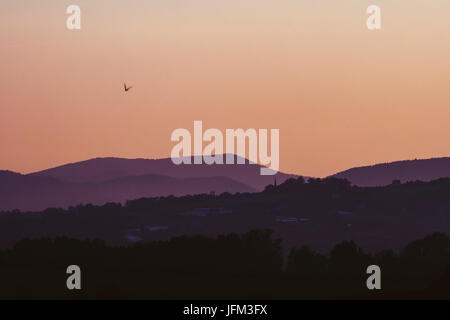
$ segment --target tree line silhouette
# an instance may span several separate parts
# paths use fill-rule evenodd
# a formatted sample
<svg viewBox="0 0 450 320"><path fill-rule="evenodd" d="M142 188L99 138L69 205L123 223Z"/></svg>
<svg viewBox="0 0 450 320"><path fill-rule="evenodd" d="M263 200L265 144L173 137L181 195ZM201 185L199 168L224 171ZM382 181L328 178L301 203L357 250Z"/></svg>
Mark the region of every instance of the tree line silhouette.
<svg viewBox="0 0 450 320"><path fill-rule="evenodd" d="M0 213L0 248L10 247L20 239L64 236L81 239L100 238L110 245L125 245L129 243L130 230L140 230L136 236L144 241L167 240L173 237L199 234L214 237L220 234L243 233L253 229L272 229L283 241L287 250L298 243L308 243L312 249L322 252L331 250L332 245L343 240L354 240L365 250L372 252L387 248L398 250L408 242L434 232L450 232L450 203L448 195L450 191L450 179L446 178L428 182L415 181L401 184L397 181L382 187L353 187L347 180L334 178L305 180L301 177L296 179L290 179L279 185L270 185L262 192L254 193L218 194L201 194L178 197L171 196L130 200L125 203L108 203L104 205L80 204L65 208L49 208L40 212L22 212L17 210ZM199 208L210 208L212 213L202 217L185 214ZM163 226L162 230L153 232L143 232L148 227ZM290 218L289 223L283 222L282 218Z"/></svg>
<svg viewBox="0 0 450 320"><path fill-rule="evenodd" d="M280 239L275 238L271 230L253 230L240 235L234 234L220 235L214 238L202 236L183 236L164 241L142 242L127 246L110 246L101 240L81 240L64 237L20 240L12 248L0 251L0 298L5 299L178 299L305 299L352 298L363 299L450 298L450 238L442 233L435 233L407 244L400 252L385 250L371 254L365 252L353 241L344 241L334 246L328 254L318 253L306 246L293 247L288 255L284 255ZM366 286L366 268L373 263L381 267L382 290L368 290ZM77 265L81 267L82 291L66 289L66 268L70 265Z"/></svg>

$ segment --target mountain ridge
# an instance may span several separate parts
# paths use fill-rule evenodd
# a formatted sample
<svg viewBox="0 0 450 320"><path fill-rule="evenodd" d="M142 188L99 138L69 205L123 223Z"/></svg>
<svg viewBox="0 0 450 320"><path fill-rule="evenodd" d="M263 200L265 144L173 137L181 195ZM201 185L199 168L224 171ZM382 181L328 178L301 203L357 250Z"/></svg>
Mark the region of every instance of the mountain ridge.
<svg viewBox="0 0 450 320"><path fill-rule="evenodd" d="M437 158L420 159L408 160L403 160L364 166L354 167L337 173L330 176L331 177L347 179L353 184L360 186L382 186L391 184L393 180L398 180L404 182L420 180L425 182L441 178L450 177L450 157L441 157Z"/></svg>
<svg viewBox="0 0 450 320"><path fill-rule="evenodd" d="M245 159L246 164L222 165L174 165L170 158L160 159L147 159L141 158L131 159L111 157L98 157L91 159L67 164L28 174L23 174L7 170L0 170L0 210L40 210L49 207L65 207L82 203L103 204L107 202L122 202L138 198L174 195L181 196L189 194L214 192L218 193L255 192L262 191L266 186L274 183L274 178L279 185L290 178L299 177L280 172L273 176L260 176L260 165L250 163ZM348 180L353 184L364 187L390 185L394 179L403 182L419 180L429 181L450 176L450 156L439 158L406 160L356 167L328 176Z"/></svg>
<svg viewBox="0 0 450 320"><path fill-rule="evenodd" d="M48 175L64 181L75 182L97 182L109 180L124 176L150 174L160 174L166 176L177 178L212 177L213 176L226 176L238 182L248 185L257 190L263 190L266 185L273 183L275 178L279 182L283 182L289 178L298 176L291 174L287 174L280 172L272 176L264 176L260 175L260 168L263 166L256 164L251 164L248 159L243 159L246 164L237 164L238 156L235 156L235 164L194 164L193 159L190 165L185 164L175 165L170 158L154 159L150 159L138 158L134 159L107 157L99 158L99 157L79 162L71 163L27 174L31 176L39 176Z"/></svg>
<svg viewBox="0 0 450 320"><path fill-rule="evenodd" d="M0 210L6 211L10 210L35 211L43 210L50 207L59 207L64 208L81 204L103 205L109 202L117 202L124 203L128 200L137 199L145 197L155 197L172 195L177 196L215 192L219 193L228 192L232 193L241 192L255 192L256 190L244 184L235 181L227 177L218 176L214 177L188 178L183 179L151 174L135 176L127 176L100 182L71 182L59 180L50 176L31 176L18 174L12 179L0 179Z"/></svg>

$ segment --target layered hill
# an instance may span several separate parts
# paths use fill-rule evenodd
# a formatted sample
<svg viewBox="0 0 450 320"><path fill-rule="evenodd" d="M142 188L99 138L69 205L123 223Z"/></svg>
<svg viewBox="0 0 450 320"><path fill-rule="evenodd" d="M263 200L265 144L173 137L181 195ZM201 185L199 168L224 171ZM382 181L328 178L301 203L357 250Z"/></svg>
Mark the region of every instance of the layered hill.
<svg viewBox="0 0 450 320"><path fill-rule="evenodd" d="M384 186L392 183L392 181L397 180L403 183L406 182L419 180L424 182L446 177L450 177L450 158L446 157L447 158L437 158L418 160L410 160L393 162L353 168L335 174L331 177L344 178L348 180L353 184L360 186Z"/></svg>
<svg viewBox="0 0 450 320"><path fill-rule="evenodd" d="M176 165L170 159L134 159L112 158L97 158L64 165L25 175L9 171L0 171L0 210L42 210L48 207L65 207L73 205L90 203L99 205L109 202L122 202L143 197L153 197L173 195L178 196L213 192L218 194L225 192L233 193L262 191L266 185L273 183L275 178L280 183L293 176L281 173L271 176L264 176L260 174L261 165L251 164L244 158L244 164L238 164L235 156L235 164L211 165L204 164Z"/></svg>

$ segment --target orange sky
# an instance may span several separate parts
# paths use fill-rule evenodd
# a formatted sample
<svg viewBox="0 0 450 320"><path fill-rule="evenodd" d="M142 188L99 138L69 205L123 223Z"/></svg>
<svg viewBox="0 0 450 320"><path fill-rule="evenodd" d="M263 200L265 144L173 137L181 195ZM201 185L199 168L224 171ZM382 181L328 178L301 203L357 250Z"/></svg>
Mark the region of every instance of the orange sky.
<svg viewBox="0 0 450 320"><path fill-rule="evenodd" d="M0 5L0 168L24 173L99 156L159 158L168 157L174 144L169 138L175 128L193 128L193 120L202 120L204 128L280 128L280 171L314 176L325 176L351 167L389 161L450 155L450 1L446 0L322 0L242 0L238 1L212 0L39 0L3 0ZM77 3L82 9L82 31L66 30L66 6ZM365 25L367 7L371 3L382 7L382 31L369 31ZM129 93L123 94L123 81L134 87Z"/></svg>

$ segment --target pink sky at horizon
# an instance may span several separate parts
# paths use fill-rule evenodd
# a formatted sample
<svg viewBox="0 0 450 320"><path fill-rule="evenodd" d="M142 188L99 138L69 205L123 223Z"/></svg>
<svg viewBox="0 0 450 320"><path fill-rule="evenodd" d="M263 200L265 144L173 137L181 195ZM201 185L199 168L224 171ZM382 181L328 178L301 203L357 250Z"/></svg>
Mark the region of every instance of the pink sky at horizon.
<svg viewBox="0 0 450 320"><path fill-rule="evenodd" d="M22 0L3 0L0 7L0 168L25 173L97 157L152 158L168 158L174 144L170 140L171 132L179 127L193 131L193 120L202 120L204 128L280 129L280 171L310 176L326 176L352 167L399 160L450 156L450 0L400 0L348 0L338 1L288 0L284 1L244 0L237 2L213 0L127 0L45 0L33 2ZM378 4L382 10L382 31L368 31L365 25L367 5ZM82 12L82 31L66 30L66 7L71 4L80 5ZM134 88L125 94L122 87L124 81Z"/></svg>

